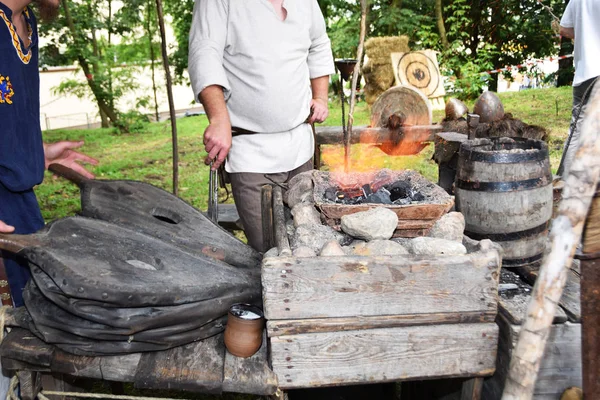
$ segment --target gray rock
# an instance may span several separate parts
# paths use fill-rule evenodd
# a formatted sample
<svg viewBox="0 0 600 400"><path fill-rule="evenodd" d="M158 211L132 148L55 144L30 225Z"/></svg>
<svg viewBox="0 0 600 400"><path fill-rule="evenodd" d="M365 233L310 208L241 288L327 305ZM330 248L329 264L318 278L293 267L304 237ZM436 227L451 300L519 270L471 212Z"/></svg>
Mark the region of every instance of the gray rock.
<svg viewBox="0 0 600 400"><path fill-rule="evenodd" d="M344 250L337 240L331 240L324 245L319 255L322 256L342 256L346 254Z"/></svg>
<svg viewBox="0 0 600 400"><path fill-rule="evenodd" d="M310 247L315 253L319 253L320 251L327 242L334 240L339 241L343 239L343 234L325 225L299 225L296 230L290 241L291 248L294 249L301 247Z"/></svg>
<svg viewBox="0 0 600 400"><path fill-rule="evenodd" d="M367 251L373 256L396 255L406 255L410 253L405 247L398 243L394 241L388 240L375 240L368 242L365 247Z"/></svg>
<svg viewBox="0 0 600 400"><path fill-rule="evenodd" d="M293 256L302 258L303 257L316 257L316 254L311 248L304 246L296 248L293 252Z"/></svg>
<svg viewBox="0 0 600 400"><path fill-rule="evenodd" d="M465 228L465 220L463 214L459 212L449 212L441 217L432 227L427 236L435 238L438 238L455 241L460 243L463 239L463 235Z"/></svg>
<svg viewBox="0 0 600 400"><path fill-rule="evenodd" d="M302 225L321 225L320 214L315 207L314 204L306 203L297 203L292 209L291 213L293 217L293 223L295 227Z"/></svg>
<svg viewBox="0 0 600 400"><path fill-rule="evenodd" d="M381 239L386 240L391 238L398 224L398 216L392 211L383 207L377 207L366 211L358 212L353 214L345 215L341 218L341 226L343 231L352 236L359 239L363 239L368 241L372 240Z"/></svg>
<svg viewBox="0 0 600 400"><path fill-rule="evenodd" d="M427 237L418 237L410 240L410 253L417 255L458 255L467 253L465 246L461 243L443 239Z"/></svg>
<svg viewBox="0 0 600 400"><path fill-rule="evenodd" d="M294 221L291 219L287 220L286 220L285 226L286 228L286 232L288 236L288 238L294 235L296 229L294 225Z"/></svg>
<svg viewBox="0 0 600 400"><path fill-rule="evenodd" d="M288 184L288 190L284 193L283 198L284 202L291 208L292 208L299 203L314 203L313 190L313 182L312 177L313 171L308 171L297 175L290 180Z"/></svg>
<svg viewBox="0 0 600 400"><path fill-rule="evenodd" d="M277 248L278 247L273 247L263 254L263 259L274 257L278 257L279 256L279 252Z"/></svg>
<svg viewBox="0 0 600 400"><path fill-rule="evenodd" d="M341 247L347 255L363 255L361 254L357 254L356 252L358 248L360 252L360 249L364 249L365 247L366 242L362 240L353 240L351 243L346 246Z"/></svg>

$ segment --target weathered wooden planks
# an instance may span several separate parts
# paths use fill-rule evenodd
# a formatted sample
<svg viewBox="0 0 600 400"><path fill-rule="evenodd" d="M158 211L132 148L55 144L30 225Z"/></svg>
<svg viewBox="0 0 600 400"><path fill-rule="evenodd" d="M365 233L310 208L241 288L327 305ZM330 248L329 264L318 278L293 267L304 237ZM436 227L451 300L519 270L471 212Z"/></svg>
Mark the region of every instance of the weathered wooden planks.
<svg viewBox="0 0 600 400"><path fill-rule="evenodd" d="M4 369L13 371L50 372L54 374L120 382L133 382L136 387L156 389L172 389L203 393L219 393L223 390L232 392L271 395L277 391L277 379L268 364L266 335L260 351L252 358L242 359L226 354L222 334L205 340L165 351L114 356L93 357L73 355L46 344L25 329L13 328L0 347L0 352Z"/></svg>
<svg viewBox="0 0 600 400"><path fill-rule="evenodd" d="M465 255L428 258L414 256L396 257L327 257L326 262L321 258L271 258L264 260L262 270L263 294L265 315L268 320L394 315L476 312L497 312L497 289L499 273L499 256L496 250Z"/></svg>
<svg viewBox="0 0 600 400"><path fill-rule="evenodd" d="M271 338L271 354L273 369L279 378L280 387L284 389L404 380L415 378L423 379L440 377L479 376L491 375L495 369L496 347L498 336L498 327L494 324L455 324L376 329L343 332L316 333L275 337Z"/></svg>
<svg viewBox="0 0 600 400"><path fill-rule="evenodd" d="M242 358L234 356L226 351L224 366L223 392L232 392L261 395L266 396L273 395L277 392L278 384L277 378L273 371L269 368L268 361L268 343L266 333L264 333L261 347L257 353L248 358Z"/></svg>
<svg viewBox="0 0 600 400"><path fill-rule="evenodd" d="M50 367L55 349L54 346L46 344L26 329L18 328L13 328L4 339L0 346L0 356L5 357L31 364L43 367Z"/></svg>
<svg viewBox="0 0 600 400"><path fill-rule="evenodd" d="M135 387L157 389L174 389L217 394L222 393L223 371L225 352L222 333L205 340L164 351L147 353L143 353L134 381Z"/></svg>
<svg viewBox="0 0 600 400"><path fill-rule="evenodd" d="M544 356L541 363L534 392L533 400L550 400L558 399L564 390L571 386L581 387L582 378L581 369L581 325L567 322L563 324L556 324L551 327ZM512 324L503 316L499 316L497 321L500 331L497 365L496 371L492 377L485 380L482 398L488 400L500 400L509 366L511 356L519 334L520 326Z"/></svg>
<svg viewBox="0 0 600 400"><path fill-rule="evenodd" d="M308 333L316 333L381 328L389 328L422 325L454 324L459 323L473 323L494 322L496 316L496 312L467 312L461 313L443 314L445 313L433 314L396 315L368 317L326 318L295 320L279 320L267 321L267 330L270 337Z"/></svg>
<svg viewBox="0 0 600 400"><path fill-rule="evenodd" d="M57 349L54 355L51 366L52 371L74 376L79 376L88 378L124 382L134 381L139 362L141 358L141 353L137 353L119 356L107 356L99 357L79 356L73 355Z"/></svg>

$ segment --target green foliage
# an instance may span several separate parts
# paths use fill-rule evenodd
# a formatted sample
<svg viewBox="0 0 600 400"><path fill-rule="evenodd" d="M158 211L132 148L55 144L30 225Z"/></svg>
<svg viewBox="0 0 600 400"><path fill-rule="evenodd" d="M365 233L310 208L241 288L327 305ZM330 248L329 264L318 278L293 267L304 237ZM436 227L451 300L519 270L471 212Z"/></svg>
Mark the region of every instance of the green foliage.
<svg viewBox="0 0 600 400"><path fill-rule="evenodd" d="M184 70L187 69L188 49L189 32L191 27L194 4L194 0L164 0L164 4L165 12L172 18L172 26L175 32L175 36L177 41L177 46L173 48L173 52L170 56L170 61L174 67L176 81L181 82Z"/></svg>
<svg viewBox="0 0 600 400"><path fill-rule="evenodd" d="M120 114L120 120L128 126L128 131L131 133L142 133L147 131L150 120L148 116L139 112L140 111L132 110L125 113Z"/></svg>

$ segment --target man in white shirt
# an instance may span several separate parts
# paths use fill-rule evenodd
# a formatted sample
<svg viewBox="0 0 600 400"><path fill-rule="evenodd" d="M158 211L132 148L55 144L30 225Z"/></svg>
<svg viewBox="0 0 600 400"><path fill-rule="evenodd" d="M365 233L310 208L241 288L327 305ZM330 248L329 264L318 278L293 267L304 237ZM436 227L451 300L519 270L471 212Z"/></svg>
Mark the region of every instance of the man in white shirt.
<svg viewBox="0 0 600 400"><path fill-rule="evenodd" d="M309 122L324 122L329 113L327 104L329 77L334 71L333 57L324 19L316 0L196 0L189 42L189 73L195 96L202 102L210 123L204 133L204 143L208 156L205 163L213 162L213 170L224 163L231 180L235 202L250 245L260 251L265 251L263 242L260 200L262 185L273 182L284 183L298 173L311 169L315 143Z"/></svg>
<svg viewBox="0 0 600 400"><path fill-rule="evenodd" d="M573 108L570 139L567 139L568 150L565 145L566 152L563 156L562 166L566 173L577 151L580 133L579 126L593 85L600 73L600 0L570 0L560 22L560 35L574 40L574 54L575 74L573 82Z"/></svg>

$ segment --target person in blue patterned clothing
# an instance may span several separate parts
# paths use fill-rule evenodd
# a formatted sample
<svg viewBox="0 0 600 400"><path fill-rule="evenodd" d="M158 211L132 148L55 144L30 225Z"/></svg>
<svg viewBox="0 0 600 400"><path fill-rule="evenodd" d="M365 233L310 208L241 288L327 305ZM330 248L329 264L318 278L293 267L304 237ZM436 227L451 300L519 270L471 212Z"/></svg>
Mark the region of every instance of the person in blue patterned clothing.
<svg viewBox="0 0 600 400"><path fill-rule="evenodd" d="M0 232L5 233L30 234L45 226L33 188L42 182L45 169L52 163L60 163L81 173L90 178L94 177L79 162L97 164L96 160L76 151L84 143L65 141L49 144L43 143L40 122L40 111L37 22L30 5L33 0L0 0ZM15 306L23 306L22 291L30 276L27 266L18 259L4 253L0 260L5 265L6 277L0 277L0 280L8 279L12 301ZM59 0L36 0L43 14L58 10ZM3 304L7 304L7 293L4 292Z"/></svg>

